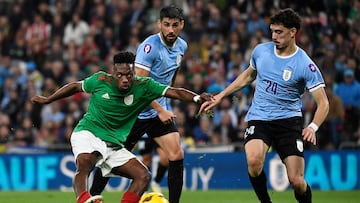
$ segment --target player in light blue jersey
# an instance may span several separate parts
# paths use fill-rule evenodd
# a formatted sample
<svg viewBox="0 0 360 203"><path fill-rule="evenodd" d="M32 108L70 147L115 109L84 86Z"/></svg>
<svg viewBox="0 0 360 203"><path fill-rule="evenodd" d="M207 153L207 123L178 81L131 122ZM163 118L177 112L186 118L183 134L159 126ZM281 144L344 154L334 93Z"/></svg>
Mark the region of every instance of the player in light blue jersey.
<svg viewBox="0 0 360 203"><path fill-rule="evenodd" d="M181 9L175 6L171 5L161 9L160 14L160 18L157 23L160 32L150 36L139 45L137 50L135 62L135 71L137 76L150 77L156 81L166 85L171 85L175 79L176 74L179 69L181 61L187 49L187 44L179 35L184 26L184 17ZM169 199L170 203L179 203L183 185L183 165L184 153L180 143L180 135L173 121L176 117L171 110L170 99L163 97L153 101L150 106L143 111L139 116L125 144L126 149L131 149L145 133L152 139L154 139L166 156L168 160L168 177ZM96 173L94 178L93 185L91 190L93 195L101 193L107 182L107 178L101 178L100 174ZM164 174L167 166L160 165L161 173ZM152 150L148 151L152 154Z"/></svg>
<svg viewBox="0 0 360 203"><path fill-rule="evenodd" d="M265 43L257 45L253 51L249 67L238 76L236 80L216 96L214 101L206 102L200 107L200 112L207 111L219 103L222 98L250 84L256 79L255 93L251 106L245 118L248 124L245 135L245 148L249 178L257 196L262 203L272 202L267 190L267 179L263 169L264 160L270 145L276 150L286 167L289 181L294 190L295 197L299 203L312 203L311 190L304 178L304 168L303 141L316 144L316 131L326 118L329 108L328 100L324 90L325 85L319 69L306 53L296 45L295 36L300 27L301 18L291 9L283 9L270 18L270 28L272 35L272 42ZM317 108L313 120L307 127L303 128L303 122L301 110L301 96L306 89L310 92L317 104Z"/></svg>

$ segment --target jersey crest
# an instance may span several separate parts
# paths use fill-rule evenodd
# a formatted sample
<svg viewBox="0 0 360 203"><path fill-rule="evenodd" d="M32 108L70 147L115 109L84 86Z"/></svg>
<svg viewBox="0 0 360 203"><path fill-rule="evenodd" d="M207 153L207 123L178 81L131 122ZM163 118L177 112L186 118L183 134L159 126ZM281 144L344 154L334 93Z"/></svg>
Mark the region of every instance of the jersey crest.
<svg viewBox="0 0 360 203"><path fill-rule="evenodd" d="M296 140L297 148L299 151L299 152L303 152L303 141L299 140Z"/></svg>
<svg viewBox="0 0 360 203"><path fill-rule="evenodd" d="M283 75L281 76L283 76L283 80L286 81L288 81L291 77L292 71L290 70L286 69L283 71Z"/></svg>
<svg viewBox="0 0 360 203"><path fill-rule="evenodd" d="M131 105L132 104L134 99L134 95L131 94L131 95L126 96L124 99L124 103L127 105Z"/></svg>

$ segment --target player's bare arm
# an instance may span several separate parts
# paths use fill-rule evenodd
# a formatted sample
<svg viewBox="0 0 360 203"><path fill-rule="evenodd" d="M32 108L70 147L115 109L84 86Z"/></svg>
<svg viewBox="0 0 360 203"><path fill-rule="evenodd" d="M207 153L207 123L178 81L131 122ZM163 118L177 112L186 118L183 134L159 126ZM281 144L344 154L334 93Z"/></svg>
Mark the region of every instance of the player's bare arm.
<svg viewBox="0 0 360 203"><path fill-rule="evenodd" d="M329 103L324 88L319 88L311 93L317 105L317 108L312 121L307 127L303 129L302 135L304 140L316 145L316 137L315 133L320 125L323 123L327 116L329 109Z"/></svg>
<svg viewBox="0 0 360 203"><path fill-rule="evenodd" d="M54 93L48 97L46 97L38 95L32 97L31 100L33 103L42 104L48 104L54 101L67 97L71 96L79 92L82 92L82 83L80 82L73 82L66 85L65 85L59 89Z"/></svg>
<svg viewBox="0 0 360 203"><path fill-rule="evenodd" d="M150 104L151 107L157 111L159 119L165 124L167 124L171 123L174 118L176 118L176 115L171 111L169 111L165 109L155 100L153 100ZM145 77L149 77L150 73L150 72L146 70L141 68L135 67L135 74L138 76Z"/></svg>
<svg viewBox="0 0 360 203"><path fill-rule="evenodd" d="M256 70L250 66L249 66L246 70L241 73L234 81L221 92L219 94L215 95L213 100L212 101L208 101L203 103L200 108L199 113L207 112L219 103L222 99L224 97L236 91L237 91L250 84L255 80L256 76Z"/></svg>
<svg viewBox="0 0 360 203"><path fill-rule="evenodd" d="M191 91L184 88L179 88L169 87L166 92L164 96L175 99L178 99L184 101L192 101L201 104L207 101L209 101L213 100L213 96L212 95L207 93L203 93L200 95L197 94Z"/></svg>

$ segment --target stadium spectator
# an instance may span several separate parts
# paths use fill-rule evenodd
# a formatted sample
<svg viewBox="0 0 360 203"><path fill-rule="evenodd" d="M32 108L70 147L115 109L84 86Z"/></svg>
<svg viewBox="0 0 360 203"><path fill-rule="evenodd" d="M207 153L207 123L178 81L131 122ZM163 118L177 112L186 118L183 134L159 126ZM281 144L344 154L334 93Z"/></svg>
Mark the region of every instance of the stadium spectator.
<svg viewBox="0 0 360 203"><path fill-rule="evenodd" d="M70 42L70 41L74 41L77 47L83 46L82 45L85 40L85 36L89 33L90 28L89 27L89 23L81 19L80 15L77 13L73 13L72 18L72 20L66 24L64 32L63 40L63 44L67 47Z"/></svg>
<svg viewBox="0 0 360 203"><path fill-rule="evenodd" d="M335 86L335 92L341 99L345 108L345 119L344 128L343 130L347 133L348 137L348 141L353 135L353 133L355 133L359 127L360 109L360 84L355 78L354 71L351 69L345 69L343 74L344 80L344 81L340 83L336 88Z"/></svg>

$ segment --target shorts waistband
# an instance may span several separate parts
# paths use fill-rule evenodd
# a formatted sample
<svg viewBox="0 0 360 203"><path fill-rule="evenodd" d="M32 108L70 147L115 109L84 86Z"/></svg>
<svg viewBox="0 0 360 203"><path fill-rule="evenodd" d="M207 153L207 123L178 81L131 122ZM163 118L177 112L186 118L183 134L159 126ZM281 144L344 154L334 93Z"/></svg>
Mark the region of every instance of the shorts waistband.
<svg viewBox="0 0 360 203"><path fill-rule="evenodd" d="M123 148L123 146L110 142L105 141L106 145L108 148L112 148L114 150L119 150Z"/></svg>

